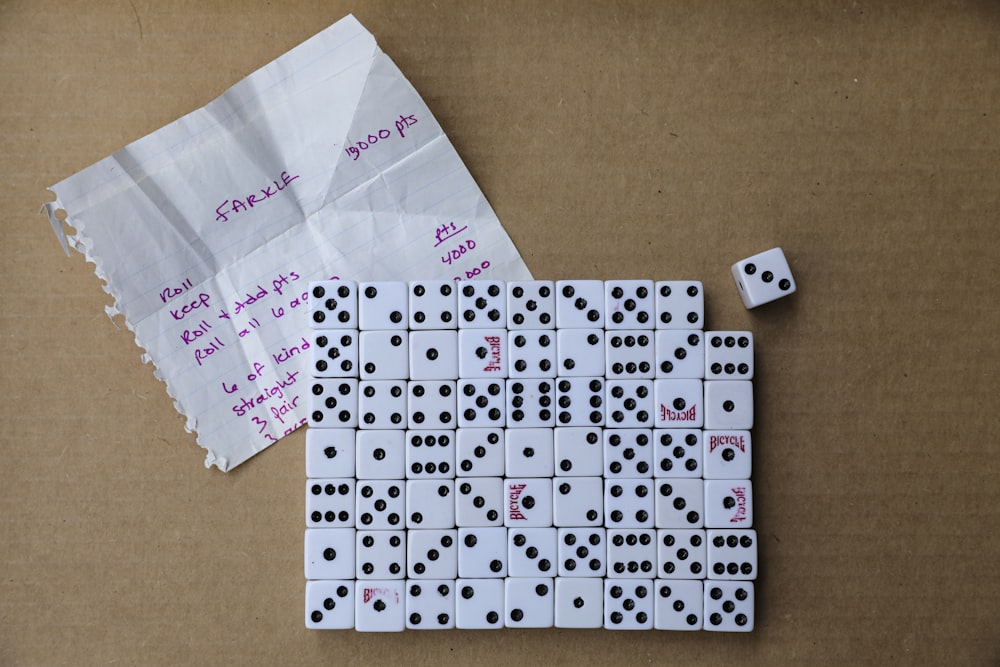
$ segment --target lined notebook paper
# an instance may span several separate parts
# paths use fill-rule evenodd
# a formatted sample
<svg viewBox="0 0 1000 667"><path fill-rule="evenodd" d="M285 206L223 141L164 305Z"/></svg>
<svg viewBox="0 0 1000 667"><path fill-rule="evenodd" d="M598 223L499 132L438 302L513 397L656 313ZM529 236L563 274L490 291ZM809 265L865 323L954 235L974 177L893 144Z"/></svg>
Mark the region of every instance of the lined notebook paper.
<svg viewBox="0 0 1000 667"><path fill-rule="evenodd" d="M341 276L359 280L528 278L532 277L486 199L417 92L356 19L348 16L244 79L208 105L143 138L52 187L57 199L44 206L62 244L84 253L114 299L108 315L121 314L193 433L207 452L206 463L228 471L305 423L309 343L302 335L308 282ZM75 233L67 234L56 214L61 209Z"/></svg>

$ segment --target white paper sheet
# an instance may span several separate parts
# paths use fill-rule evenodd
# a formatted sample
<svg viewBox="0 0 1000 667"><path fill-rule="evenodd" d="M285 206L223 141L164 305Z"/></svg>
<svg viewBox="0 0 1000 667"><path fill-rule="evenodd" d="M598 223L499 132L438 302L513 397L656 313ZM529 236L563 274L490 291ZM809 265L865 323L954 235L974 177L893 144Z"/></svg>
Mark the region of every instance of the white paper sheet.
<svg viewBox="0 0 1000 667"><path fill-rule="evenodd" d="M58 199L44 206L61 241L86 255L115 301L108 314L121 314L181 412L207 452L206 463L228 471L306 422L307 311L307 282L337 276L355 279L476 278L529 279L530 274L495 214L420 96L357 20L350 15L244 79L208 105L151 134L52 187ZM55 213L62 208L76 233L67 237Z"/></svg>

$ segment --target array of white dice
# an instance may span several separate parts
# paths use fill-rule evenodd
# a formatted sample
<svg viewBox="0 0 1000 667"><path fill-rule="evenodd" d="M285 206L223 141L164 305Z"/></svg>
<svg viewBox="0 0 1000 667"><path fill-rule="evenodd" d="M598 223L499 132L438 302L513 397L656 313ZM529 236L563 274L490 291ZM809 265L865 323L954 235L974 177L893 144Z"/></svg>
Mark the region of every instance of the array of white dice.
<svg viewBox="0 0 1000 667"><path fill-rule="evenodd" d="M307 452L305 560L307 628L370 630L531 627L751 631L758 544L752 525L751 457L753 338L748 331L704 331L704 293L700 282L635 280L354 282L345 280L310 284L312 380Z"/></svg>

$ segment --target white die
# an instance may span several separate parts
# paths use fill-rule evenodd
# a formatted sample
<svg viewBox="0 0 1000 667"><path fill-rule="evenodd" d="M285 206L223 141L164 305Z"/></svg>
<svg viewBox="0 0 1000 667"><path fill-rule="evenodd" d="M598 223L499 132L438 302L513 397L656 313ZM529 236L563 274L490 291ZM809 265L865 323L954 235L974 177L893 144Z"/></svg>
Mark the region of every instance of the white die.
<svg viewBox="0 0 1000 667"><path fill-rule="evenodd" d="M458 532L458 572L460 578L504 578L507 572L507 529L503 527L459 527Z"/></svg>
<svg viewBox="0 0 1000 667"><path fill-rule="evenodd" d="M325 580L323 581L307 581L305 591L305 626L310 629L352 629L355 624L355 582L351 580Z"/></svg>
<svg viewBox="0 0 1000 667"><path fill-rule="evenodd" d="M360 342L358 361L361 378L367 380L398 379L406 379L409 373L408 354L408 336L406 331L362 331L359 336Z"/></svg>
<svg viewBox="0 0 1000 667"><path fill-rule="evenodd" d="M705 380L749 380L753 378L754 360L753 334L749 331L706 331L705 336L706 341L705 352Z"/></svg>
<svg viewBox="0 0 1000 667"><path fill-rule="evenodd" d="M318 330L313 332L312 341L313 376L320 378L347 377L358 377L359 349L359 338L357 330L339 330Z"/></svg>
<svg viewBox="0 0 1000 667"><path fill-rule="evenodd" d="M454 380L416 380L408 382L407 389L407 410L409 427L415 429L451 429L456 427L456 385Z"/></svg>
<svg viewBox="0 0 1000 667"><path fill-rule="evenodd" d="M654 283L650 280L607 280L605 284L605 325L607 329L653 329L655 324L654 317Z"/></svg>
<svg viewBox="0 0 1000 667"><path fill-rule="evenodd" d="M605 385L603 377L594 377L582 378L557 378L556 383L557 392L556 397L557 406L556 422L557 426L603 426L605 418L604 406L605 400Z"/></svg>
<svg viewBox="0 0 1000 667"><path fill-rule="evenodd" d="M554 438L555 472L556 476L599 476L603 474L603 448L602 429L598 427L564 427L555 429Z"/></svg>
<svg viewBox="0 0 1000 667"><path fill-rule="evenodd" d="M505 434L505 469L507 477L550 477L554 475L553 429L547 428L526 428L524 429L508 429Z"/></svg>
<svg viewBox="0 0 1000 667"><path fill-rule="evenodd" d="M410 534L428 529L447 529L455 527L455 504L454 481L450 479L441 479L437 480L406 480L406 527L411 530Z"/></svg>
<svg viewBox="0 0 1000 667"><path fill-rule="evenodd" d="M443 630L455 628L455 582L451 579L408 580L406 588L406 628L414 630Z"/></svg>
<svg viewBox="0 0 1000 667"><path fill-rule="evenodd" d="M615 479L606 481L604 497L605 526L609 528L651 528L654 524L654 499L652 479Z"/></svg>
<svg viewBox="0 0 1000 667"><path fill-rule="evenodd" d="M458 291L458 328L486 328L505 327L507 319L506 310L506 291L504 282L497 280L477 280L463 282Z"/></svg>
<svg viewBox="0 0 1000 667"><path fill-rule="evenodd" d="M360 632L402 632L405 627L405 581L399 580L382 579L358 581L355 587L355 629Z"/></svg>
<svg viewBox="0 0 1000 667"><path fill-rule="evenodd" d="M358 387L358 380L349 378L338 378L322 379L316 378L311 385L309 423L309 427L336 428L352 428L358 426L358 408L359 404Z"/></svg>
<svg viewBox="0 0 1000 667"><path fill-rule="evenodd" d="M429 280L427 281L410 281L408 290L409 326L412 330L447 329L453 329L457 327L457 296L453 281L439 280Z"/></svg>
<svg viewBox="0 0 1000 667"><path fill-rule="evenodd" d="M505 409L506 405L505 380L501 378L491 379L461 379L458 384L457 410L458 424L460 428L483 427L503 427L505 423Z"/></svg>
<svg viewBox="0 0 1000 667"><path fill-rule="evenodd" d="M753 425L753 393L752 382L739 380L737 381L705 381L704 386L705 417L704 422L705 428L720 430L729 429L733 430L750 429Z"/></svg>
<svg viewBox="0 0 1000 667"><path fill-rule="evenodd" d="M655 576L655 571L657 555L656 533L652 530L636 529L608 529L607 534L607 570L609 578L650 578Z"/></svg>
<svg viewBox="0 0 1000 667"><path fill-rule="evenodd" d="M654 429L653 434L654 447L653 456L653 462L654 476L675 478L688 477L702 477L702 431L698 429Z"/></svg>
<svg viewBox="0 0 1000 667"><path fill-rule="evenodd" d="M336 528L353 527L355 519L355 479L344 478L334 479L308 479L306 486L306 526L311 527Z"/></svg>
<svg viewBox="0 0 1000 667"><path fill-rule="evenodd" d="M603 494L603 480L599 477L568 477L556 480L553 486L553 522L555 526L564 527L602 526L604 521L602 500Z"/></svg>
<svg viewBox="0 0 1000 667"><path fill-rule="evenodd" d="M476 477L459 479L457 485L455 517L457 527L499 527L503 525L503 519L505 499L503 479L498 477Z"/></svg>
<svg viewBox="0 0 1000 667"><path fill-rule="evenodd" d="M752 482L748 480L706 480L704 484L705 508L705 528L748 528L752 526L753 518L753 505Z"/></svg>
<svg viewBox="0 0 1000 667"><path fill-rule="evenodd" d="M563 280L556 282L555 298L556 302L556 325L558 329L571 328L603 328L605 322L604 313L605 300L603 280Z"/></svg>
<svg viewBox="0 0 1000 667"><path fill-rule="evenodd" d="M704 430L703 436L704 479L749 479L751 475L751 434L749 430Z"/></svg>
<svg viewBox="0 0 1000 667"><path fill-rule="evenodd" d="M505 582L505 606L507 627L520 627L543 628L554 627L554 582L553 578L526 577L524 578L508 578Z"/></svg>
<svg viewBox="0 0 1000 667"><path fill-rule="evenodd" d="M754 628L754 583L747 581L705 581L704 592L704 620L703 629L711 631L750 632Z"/></svg>
<svg viewBox="0 0 1000 667"><path fill-rule="evenodd" d="M352 579L355 575L355 529L350 528L342 529L306 529L304 539L304 574L307 579Z"/></svg>
<svg viewBox="0 0 1000 667"><path fill-rule="evenodd" d="M350 477L355 475L355 429L324 429L308 428L306 432L306 476L310 478L323 478Z"/></svg>
<svg viewBox="0 0 1000 667"><path fill-rule="evenodd" d="M653 628L653 588L651 579L628 580L608 579L605 582L604 614L604 628L614 630L647 630Z"/></svg>
<svg viewBox="0 0 1000 667"><path fill-rule="evenodd" d="M458 331L458 378L482 378L499 379L508 377L508 334L505 330L481 329L466 329Z"/></svg>
<svg viewBox="0 0 1000 667"><path fill-rule="evenodd" d="M548 478L505 478L504 483L505 504L504 525L508 527L552 527L552 480Z"/></svg>
<svg viewBox="0 0 1000 667"><path fill-rule="evenodd" d="M456 431L456 476L461 477L487 477L492 476L499 477L503 476L505 468L504 449L504 430L500 428L461 428Z"/></svg>
<svg viewBox="0 0 1000 667"><path fill-rule="evenodd" d="M702 283L698 281L660 281L655 284L655 307L656 329L699 329L704 327L704 292Z"/></svg>
<svg viewBox="0 0 1000 667"><path fill-rule="evenodd" d="M704 529L658 529L657 534L657 576L666 579L701 579L706 577L706 557L707 553L706 536Z"/></svg>
<svg viewBox="0 0 1000 667"><path fill-rule="evenodd" d="M789 266L781 248L777 247L739 261L732 265L731 272L745 307L750 309L767 303L796 292L796 285Z"/></svg>
<svg viewBox="0 0 1000 667"><path fill-rule="evenodd" d="M513 528L508 530L508 577L550 577L555 575L557 568L556 528Z"/></svg>
<svg viewBox="0 0 1000 667"><path fill-rule="evenodd" d="M568 578L560 577L555 579L555 610L554 623L557 628L602 628L603 616L603 580L599 578Z"/></svg>
<svg viewBox="0 0 1000 667"><path fill-rule="evenodd" d="M404 432L399 430L359 430L356 434L356 477L360 479L388 479L395 480L402 479L405 475L405 453Z"/></svg>
<svg viewBox="0 0 1000 667"><path fill-rule="evenodd" d="M657 528L702 528L705 524L705 482L701 479L670 479L655 479L655 522Z"/></svg>
<svg viewBox="0 0 1000 667"><path fill-rule="evenodd" d="M454 478L455 474L455 447L453 441L455 431L408 430L405 437L406 451L406 477L410 479L424 479L431 478L435 479Z"/></svg>
<svg viewBox="0 0 1000 667"><path fill-rule="evenodd" d="M310 297L309 301L311 314L310 321L311 326L316 329L357 329L357 310L358 306L357 295L357 282L349 280L316 281L309 284Z"/></svg>
<svg viewBox="0 0 1000 667"><path fill-rule="evenodd" d="M408 294L407 283L400 281L361 282L358 287L358 300L359 328L363 330L405 330L408 325Z"/></svg>
<svg viewBox="0 0 1000 667"><path fill-rule="evenodd" d="M402 530L358 530L356 536L356 579L401 579L405 577L406 550L406 532Z"/></svg>
<svg viewBox="0 0 1000 667"><path fill-rule="evenodd" d="M551 427L555 425L555 379L521 378L507 380L506 389L507 408L506 417L507 427L512 429L521 428Z"/></svg>
<svg viewBox="0 0 1000 667"><path fill-rule="evenodd" d="M407 391L406 380L361 380L358 386L358 425L360 429L397 429L406 426L407 412L406 408L407 398Z"/></svg>
<svg viewBox="0 0 1000 667"><path fill-rule="evenodd" d="M701 379L659 379L653 381L654 405L654 425L659 428L701 428L704 422L703 384Z"/></svg>
<svg viewBox="0 0 1000 667"><path fill-rule="evenodd" d="M507 284L507 328L512 329L552 329L555 325L555 287L553 281L512 281Z"/></svg>
<svg viewBox="0 0 1000 667"><path fill-rule="evenodd" d="M703 378L705 371L705 351L704 334L701 330L678 329L658 330L655 335L655 374L657 378L690 378L699 379Z"/></svg>
<svg viewBox="0 0 1000 667"><path fill-rule="evenodd" d="M650 429L632 428L634 429L604 429L604 474L607 479L616 477L633 478L649 477L653 475L652 464L654 447Z"/></svg>
<svg viewBox="0 0 1000 667"><path fill-rule="evenodd" d="M556 333L557 374L561 377L599 376L605 374L605 331L598 329L559 329Z"/></svg>
<svg viewBox="0 0 1000 667"><path fill-rule="evenodd" d="M623 330L606 332L605 367L605 374L609 379L616 378L638 379L643 378L650 379L654 377L655 343L652 331L636 330Z"/></svg>
<svg viewBox="0 0 1000 667"><path fill-rule="evenodd" d="M441 380L458 379L458 332L450 330L432 330L430 331L411 331L409 338L409 368L411 380Z"/></svg>
<svg viewBox="0 0 1000 667"><path fill-rule="evenodd" d="M600 527L564 527L557 530L558 573L560 577L602 577L606 574L607 549L605 529Z"/></svg>
<svg viewBox="0 0 1000 667"><path fill-rule="evenodd" d="M652 426L654 422L654 401L653 380L629 380L615 379L607 381L606 390L606 414L605 421L609 428L636 428Z"/></svg>
<svg viewBox="0 0 1000 667"><path fill-rule="evenodd" d="M510 378L552 378L556 376L557 369L556 336L552 330L517 330L508 332L508 354L509 360L508 369Z"/></svg>
<svg viewBox="0 0 1000 667"><path fill-rule="evenodd" d="M469 579L456 579L456 627L464 629L498 629L504 627L504 581L500 579Z"/></svg>
<svg viewBox="0 0 1000 667"><path fill-rule="evenodd" d="M720 580L752 580L756 578L758 567L757 532L752 529L709 529L707 532L708 544L707 548L708 578Z"/></svg>
<svg viewBox="0 0 1000 667"><path fill-rule="evenodd" d="M397 528L403 528L406 508L405 501L405 483L401 480L358 480L356 490L356 519L358 527L362 527L368 530L387 530Z"/></svg>
<svg viewBox="0 0 1000 667"><path fill-rule="evenodd" d="M407 576L416 579L454 579L457 575L457 529L439 529L437 530L417 530L409 531L407 537Z"/></svg>
<svg viewBox="0 0 1000 667"><path fill-rule="evenodd" d="M654 628L660 630L694 631L702 629L702 617L704 605L703 582L699 580L672 580L656 579L654 583L655 594L654 609Z"/></svg>

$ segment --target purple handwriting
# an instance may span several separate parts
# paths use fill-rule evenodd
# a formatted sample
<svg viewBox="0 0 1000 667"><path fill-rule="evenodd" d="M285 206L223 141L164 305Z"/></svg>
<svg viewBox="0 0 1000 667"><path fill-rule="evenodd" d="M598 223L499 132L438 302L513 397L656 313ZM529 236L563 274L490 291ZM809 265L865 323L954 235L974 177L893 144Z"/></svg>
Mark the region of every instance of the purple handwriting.
<svg viewBox="0 0 1000 667"><path fill-rule="evenodd" d="M180 295L192 289L193 287L193 283L190 278L185 278L182 282L179 287L168 287L161 291L160 296L162 303L165 303L171 299Z"/></svg>
<svg viewBox="0 0 1000 667"><path fill-rule="evenodd" d="M299 174L292 176L286 171L282 171L278 179L273 180L270 184L265 186L258 191L248 194L245 199L234 198L225 200L215 209L217 222L229 222L229 216L244 212L251 209L256 205L264 202L281 192L293 181L299 178Z"/></svg>
<svg viewBox="0 0 1000 667"><path fill-rule="evenodd" d="M467 225L460 228L452 221L443 225L436 230L435 236L437 240L434 247L437 247L447 240L468 229Z"/></svg>
<svg viewBox="0 0 1000 667"><path fill-rule="evenodd" d="M355 161L359 159L361 153L376 145L380 141L386 141L394 136L392 131L385 128L383 128L370 132L365 139L352 142L344 151ZM407 129L418 122L414 115L405 116L401 115L395 123L396 132L400 138L405 138Z"/></svg>
<svg viewBox="0 0 1000 667"><path fill-rule="evenodd" d="M456 247L445 253L441 258L442 263L450 265L455 261L459 260L464 255L477 247L474 239L469 239L464 242L459 243Z"/></svg>
<svg viewBox="0 0 1000 667"><path fill-rule="evenodd" d="M174 309L170 310L170 314L175 320L179 321L189 314L198 309L207 307L210 302L210 295L205 293L200 293L197 298L178 309Z"/></svg>

